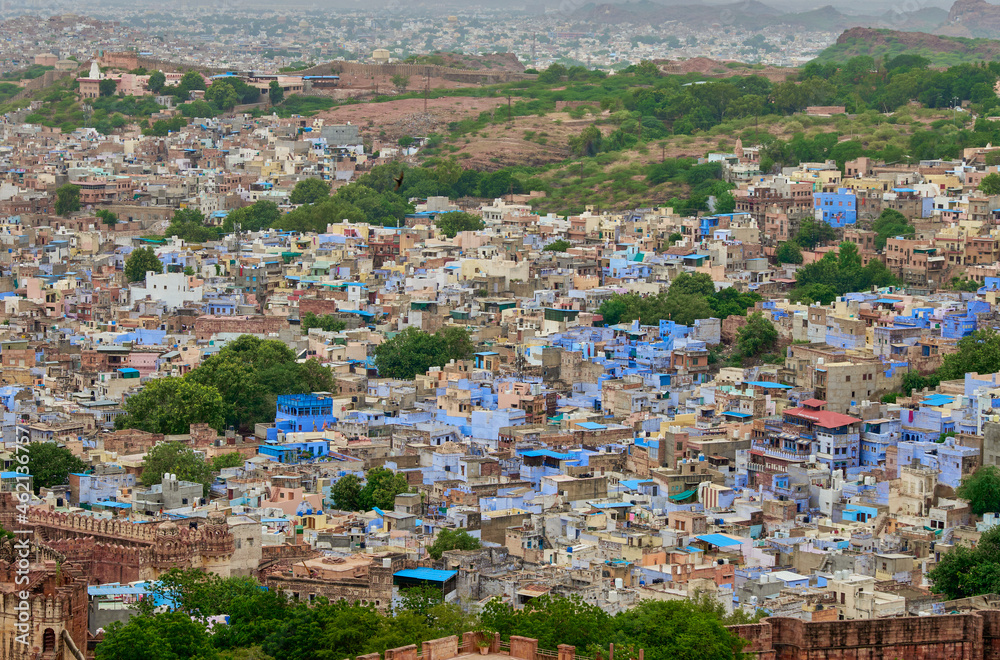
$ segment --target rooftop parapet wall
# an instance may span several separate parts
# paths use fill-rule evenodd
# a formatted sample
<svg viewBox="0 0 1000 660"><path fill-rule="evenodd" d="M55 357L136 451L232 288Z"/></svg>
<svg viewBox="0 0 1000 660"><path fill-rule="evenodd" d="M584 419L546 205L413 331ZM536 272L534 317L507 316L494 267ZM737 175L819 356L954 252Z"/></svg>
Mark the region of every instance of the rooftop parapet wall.
<svg viewBox="0 0 1000 660"><path fill-rule="evenodd" d="M757 624L731 627L732 631L749 641L746 653L755 655L759 660L976 660L987 660L1000 657L1000 610L985 610L966 614L825 622L806 622L796 619L777 617L768 618Z"/></svg>

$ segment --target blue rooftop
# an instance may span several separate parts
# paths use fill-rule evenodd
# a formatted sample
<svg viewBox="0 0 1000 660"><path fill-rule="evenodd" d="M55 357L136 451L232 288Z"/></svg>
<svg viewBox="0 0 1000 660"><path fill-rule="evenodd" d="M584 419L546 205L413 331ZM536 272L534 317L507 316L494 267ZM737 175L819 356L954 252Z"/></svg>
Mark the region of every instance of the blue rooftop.
<svg viewBox="0 0 1000 660"><path fill-rule="evenodd" d="M577 422L576 425L582 428L589 430L595 430L606 429L606 426L598 423L592 422Z"/></svg>
<svg viewBox="0 0 1000 660"><path fill-rule="evenodd" d="M956 400L951 396L937 393L925 398L921 403L928 406L941 406L952 403Z"/></svg>
<svg viewBox="0 0 1000 660"><path fill-rule="evenodd" d="M752 414L748 413L739 412L733 411L728 411L722 414L726 416L741 418L749 418L753 416Z"/></svg>
<svg viewBox="0 0 1000 660"><path fill-rule="evenodd" d="M708 534L704 535L696 536L697 539L719 547L737 546L742 544L741 542L721 534Z"/></svg>
<svg viewBox="0 0 1000 660"><path fill-rule="evenodd" d="M543 456L562 460L574 458L571 454L564 454L548 450L530 450L522 453L523 456L534 457Z"/></svg>
<svg viewBox="0 0 1000 660"><path fill-rule="evenodd" d="M652 484L656 482L652 480L631 479L629 480L622 480L618 483L632 490L638 490L639 486L643 484Z"/></svg>
<svg viewBox="0 0 1000 660"><path fill-rule="evenodd" d="M777 389L792 389L792 386L783 384L763 381L745 381L745 384L748 385L757 387Z"/></svg>
<svg viewBox="0 0 1000 660"><path fill-rule="evenodd" d="M415 569L407 569L396 572L393 577L398 577L438 582L444 582L458 574L457 571L442 570L426 568L417 568Z"/></svg>

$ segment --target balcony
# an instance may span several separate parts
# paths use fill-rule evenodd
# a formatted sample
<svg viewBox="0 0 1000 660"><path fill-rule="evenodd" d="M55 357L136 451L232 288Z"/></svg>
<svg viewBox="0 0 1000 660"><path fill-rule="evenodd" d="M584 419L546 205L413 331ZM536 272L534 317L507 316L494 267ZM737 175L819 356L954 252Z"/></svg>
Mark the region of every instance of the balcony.
<svg viewBox="0 0 1000 660"><path fill-rule="evenodd" d="M808 451L799 451L793 452L776 448L766 443L760 442L753 442L751 446L751 452L761 455L784 460L797 461L808 461L810 454Z"/></svg>

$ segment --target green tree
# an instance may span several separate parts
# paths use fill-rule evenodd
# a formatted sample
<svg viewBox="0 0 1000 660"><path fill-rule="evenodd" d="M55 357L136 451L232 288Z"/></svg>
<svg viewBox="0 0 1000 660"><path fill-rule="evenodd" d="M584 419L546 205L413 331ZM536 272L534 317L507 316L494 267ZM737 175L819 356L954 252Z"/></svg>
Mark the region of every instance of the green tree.
<svg viewBox="0 0 1000 660"><path fill-rule="evenodd" d="M734 315L745 316L748 309L752 307L763 298L755 292L742 292L732 287L727 287L716 292L709 297L708 301L712 311L712 315L722 320Z"/></svg>
<svg viewBox="0 0 1000 660"><path fill-rule="evenodd" d="M715 292L715 285L710 275L703 273L692 273L682 272L672 281L669 290L669 295L695 295L706 297L713 295Z"/></svg>
<svg viewBox="0 0 1000 660"><path fill-rule="evenodd" d="M438 533L433 543L427 547L428 553L433 559L438 560L441 558L443 552L451 550L475 550L481 547L479 540L469 534L464 530L460 530L447 528L443 528Z"/></svg>
<svg viewBox="0 0 1000 660"><path fill-rule="evenodd" d="M308 331L313 328L318 328L328 332L339 332L346 329L346 322L336 318L332 315L326 315L318 316L312 312L308 312L300 319L300 327L303 334L308 334Z"/></svg>
<svg viewBox="0 0 1000 660"><path fill-rule="evenodd" d="M268 94L269 100L272 105L280 105L284 100L284 91L280 84L276 81L271 81L269 85Z"/></svg>
<svg viewBox="0 0 1000 660"><path fill-rule="evenodd" d="M374 608L339 601L332 603L322 602L312 607L301 606L292 608L262 645L263 651L271 656L285 660L331 660L335 658L355 657L371 651L376 644L380 645L386 641L387 623L395 622L405 637L422 641L429 632L424 624L404 629L400 620L387 618L379 614ZM388 643L400 641L398 635ZM395 645L381 648L394 648ZM418 616L415 623L420 623Z"/></svg>
<svg viewBox="0 0 1000 660"><path fill-rule="evenodd" d="M68 217L73 213L80 210L81 206L80 199L80 187L76 185L67 183L59 187L56 191L56 198L54 207L56 214L64 217Z"/></svg>
<svg viewBox="0 0 1000 660"><path fill-rule="evenodd" d="M813 249L817 246L832 242L836 237L836 232L830 225L822 221L808 220L803 220L793 240L802 248L807 249Z"/></svg>
<svg viewBox="0 0 1000 660"><path fill-rule="evenodd" d="M97 660L215 660L217 654L205 625L182 612L166 612L153 615L134 616L124 624L118 621L111 623L105 630L103 639L97 647L95 656Z"/></svg>
<svg viewBox="0 0 1000 660"><path fill-rule="evenodd" d="M390 511L394 509L396 495L409 492L409 486L406 478L403 474L395 473L388 469L379 467L369 470L366 475L366 482L358 496L358 504L359 510L367 511L376 507L385 511Z"/></svg>
<svg viewBox="0 0 1000 660"><path fill-rule="evenodd" d="M548 595L530 600L521 611L514 610L512 606L494 599L484 607L480 617L484 627L500 633L503 638L518 635L538 639L538 648L550 648L550 645L569 644L581 649L605 647L608 643L618 641L613 637L617 621L596 605L590 605L577 596L568 598Z"/></svg>
<svg viewBox="0 0 1000 660"><path fill-rule="evenodd" d="M1000 174L995 172L984 176L977 188L986 195L1000 195Z"/></svg>
<svg viewBox="0 0 1000 660"><path fill-rule="evenodd" d="M205 225L205 216L199 209L186 208L176 210L166 231L166 236L176 236L187 242L199 243L216 240L220 237L220 231L218 227Z"/></svg>
<svg viewBox="0 0 1000 660"><path fill-rule="evenodd" d="M157 95L164 86L166 81L165 74L161 71L156 71L151 74L147 82L147 88L153 93Z"/></svg>
<svg viewBox="0 0 1000 660"><path fill-rule="evenodd" d="M189 96L190 91L197 90L206 90L206 82L204 77L199 73L195 71L188 71L183 75L181 80L177 87L177 94L185 98Z"/></svg>
<svg viewBox="0 0 1000 660"><path fill-rule="evenodd" d="M170 569L158 577L157 581L150 586L150 592L156 596L172 599L177 610L190 616L207 617L228 614L238 601L245 598L255 599L262 594L261 584L254 578L247 576L237 576L225 577L197 568L175 568Z"/></svg>
<svg viewBox="0 0 1000 660"><path fill-rule="evenodd" d="M412 379L417 374L425 374L430 367L443 366L453 360L463 360L472 358L474 347L465 328L452 327L439 331L432 335L410 326L394 337L376 347L375 352L375 362L380 376L389 378Z"/></svg>
<svg viewBox="0 0 1000 660"><path fill-rule="evenodd" d="M95 216L101 220L102 222L110 227L116 225L118 221L118 216L114 213L106 209L100 209L95 212Z"/></svg>
<svg viewBox="0 0 1000 660"><path fill-rule="evenodd" d="M396 74L391 77L391 81L394 87L400 90L405 90L409 85L410 80L409 76L404 75L400 74Z"/></svg>
<svg viewBox="0 0 1000 660"><path fill-rule="evenodd" d="M187 375L185 379L217 390L222 397L223 405L224 425L251 431L256 423L273 422L278 395L291 393L332 392L335 388L332 372L315 360L297 361L295 353L281 341L260 339L251 335L244 335L230 342L219 352L202 361L201 365Z"/></svg>
<svg viewBox="0 0 1000 660"><path fill-rule="evenodd" d="M997 592L1000 587L1000 528L996 526L983 533L974 549L969 549L960 545L956 545L943 555L927 576L932 583L931 590L935 593L943 594L949 599L957 599Z"/></svg>
<svg viewBox="0 0 1000 660"><path fill-rule="evenodd" d="M99 97L109 97L114 95L117 91L117 80L105 78L99 81Z"/></svg>
<svg viewBox="0 0 1000 660"><path fill-rule="evenodd" d="M566 252L572 245L568 240L560 239L548 244L544 246L543 251L561 252Z"/></svg>
<svg viewBox="0 0 1000 660"><path fill-rule="evenodd" d="M235 231L238 224L241 231L256 232L270 227L278 221L282 215L281 211L277 204L270 200L260 200L252 205L238 208L227 213L222 226L222 231L227 234Z"/></svg>
<svg viewBox="0 0 1000 660"><path fill-rule="evenodd" d="M363 486L360 478L353 474L346 474L338 479L331 488L331 497L336 507L343 511L355 511L360 510L359 500Z"/></svg>
<svg viewBox="0 0 1000 660"><path fill-rule="evenodd" d="M207 496L212 482L212 467L199 454L182 442L160 442L147 452L145 456L141 476L142 483L147 486L161 483L164 474L169 473L176 474L178 480L200 483L203 485L203 494Z"/></svg>
<svg viewBox="0 0 1000 660"><path fill-rule="evenodd" d="M244 466L244 458L237 452L231 452L213 457L211 463L213 471L220 471L227 468L232 468Z"/></svg>
<svg viewBox="0 0 1000 660"><path fill-rule="evenodd" d="M695 320L713 317L713 311L706 297L695 294L678 294L667 296L664 304L665 318L681 325L693 325ZM657 318L653 323L659 322Z"/></svg>
<svg viewBox="0 0 1000 660"><path fill-rule="evenodd" d="M146 248L137 248L132 251L126 261L124 271L126 278L129 282L145 281L147 272L163 273L163 265L156 255L152 247Z"/></svg>
<svg viewBox="0 0 1000 660"><path fill-rule="evenodd" d="M478 231L483 229L485 225L481 217L473 214L458 211L454 211L438 215L435 220L435 225L449 238L453 238L459 233L463 231Z"/></svg>
<svg viewBox="0 0 1000 660"><path fill-rule="evenodd" d="M679 242L683 241L683 235L677 232L675 232L670 234L667 240L668 246L672 246Z"/></svg>
<svg viewBox="0 0 1000 660"><path fill-rule="evenodd" d="M443 602L442 593L440 589L432 586L425 586L421 587L412 587L404 589L400 589L400 600L399 611L405 611L420 615L428 619L433 608Z"/></svg>
<svg viewBox="0 0 1000 660"><path fill-rule="evenodd" d="M598 127L591 125L582 130L580 134L569 139L569 148L574 155L588 157L592 157L601 152L603 144L603 135Z"/></svg>
<svg viewBox="0 0 1000 660"><path fill-rule="evenodd" d="M80 459L68 450L53 443L36 443L28 444L27 449L28 462L27 467L33 481L33 485L36 493L42 488L51 488L55 486L67 484L69 473L80 473L87 469L87 465Z"/></svg>
<svg viewBox="0 0 1000 660"><path fill-rule="evenodd" d="M763 316L762 312L755 312L749 316L745 325L739 328L736 342L739 353L743 358L754 358L773 349L778 339L778 333L771 321Z"/></svg>
<svg viewBox="0 0 1000 660"><path fill-rule="evenodd" d="M875 241L874 245L877 250L883 250L888 239L897 236L912 237L915 233L914 228L903 214L893 209L884 209L880 215L874 222L872 228L876 233Z"/></svg>
<svg viewBox="0 0 1000 660"><path fill-rule="evenodd" d="M990 465L981 466L972 474L964 478L956 492L959 497L970 502L973 514L981 516L986 513L1000 512L1000 471L996 466Z"/></svg>
<svg viewBox="0 0 1000 660"><path fill-rule="evenodd" d="M957 276L952 278L948 286L953 290L969 292L975 292L980 288L980 284L974 280L970 279L963 279Z"/></svg>
<svg viewBox="0 0 1000 660"><path fill-rule="evenodd" d="M124 407L125 414L115 420L116 429L141 429L152 433L173 434L187 434L191 424L206 423L218 431L224 430L225 406L219 391L213 386L201 384L189 378L166 377L154 379L145 385L138 393L127 398Z"/></svg>
<svg viewBox="0 0 1000 660"><path fill-rule="evenodd" d="M204 98L223 111L229 111L239 103L240 99L236 91L230 82L225 79L219 79L212 83L205 92Z"/></svg>
<svg viewBox="0 0 1000 660"><path fill-rule="evenodd" d="M944 357L943 362L936 375L940 380L951 380L964 378L965 374L973 372L984 374L1000 371L1000 334L990 328L983 328L959 340L956 353L949 354Z"/></svg>
<svg viewBox="0 0 1000 660"><path fill-rule="evenodd" d="M353 205L335 197L328 197L317 203L304 205L282 216L271 224L271 228L288 231L309 232L324 232L330 223L338 223L346 220L350 222L368 222L369 219L365 212Z"/></svg>
<svg viewBox="0 0 1000 660"><path fill-rule="evenodd" d="M725 628L724 622L715 614L701 611L696 603L685 600L668 601L645 601L635 608L615 616L617 642L645 649L645 655L651 660L697 659L702 660L739 660L743 657L742 649L747 642Z"/></svg>
<svg viewBox="0 0 1000 660"><path fill-rule="evenodd" d="M800 247L796 242L788 241L780 244L775 256L778 263L785 264L803 264L803 255Z"/></svg>
<svg viewBox="0 0 1000 660"><path fill-rule="evenodd" d="M297 182L288 200L293 204L313 204L329 196L330 190L330 186L324 180L317 178L308 178Z"/></svg>
<svg viewBox="0 0 1000 660"><path fill-rule="evenodd" d="M839 245L838 253L828 252L819 260L799 268L796 272L797 287L791 293L791 299L809 302L823 300L825 305L834 297L848 292L863 291L875 287L882 287L894 283L895 279L882 262L877 259L871 259L867 265L862 267L856 244L843 242Z"/></svg>

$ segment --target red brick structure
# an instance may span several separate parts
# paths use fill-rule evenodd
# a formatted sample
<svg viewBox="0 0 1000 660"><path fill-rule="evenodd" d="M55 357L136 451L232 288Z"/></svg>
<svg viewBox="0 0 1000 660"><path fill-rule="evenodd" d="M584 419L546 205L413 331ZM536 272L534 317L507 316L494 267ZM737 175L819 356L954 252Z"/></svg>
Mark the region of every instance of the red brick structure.
<svg viewBox="0 0 1000 660"><path fill-rule="evenodd" d="M761 660L988 660L1000 657L1000 610L984 610L966 614L845 621L807 622L796 619L777 617L768 618L757 624L730 627L730 630L751 642L743 651Z"/></svg>
<svg viewBox="0 0 1000 660"><path fill-rule="evenodd" d="M164 439L164 434L157 434L135 429L125 429L99 435L99 440L103 441L104 450L121 454L145 453L157 443Z"/></svg>
<svg viewBox="0 0 1000 660"><path fill-rule="evenodd" d="M289 324L287 318L281 317L257 315L249 316L220 316L207 315L196 318L195 323L195 331L196 339L200 341L207 341L218 333L254 334L263 335L277 333L288 328Z"/></svg>
<svg viewBox="0 0 1000 660"><path fill-rule="evenodd" d="M19 522L15 528L16 503L7 492L0 499L0 525L7 529L31 529L33 537L81 568L92 584L154 579L171 568L202 568L227 577L233 568L235 539L223 514L216 512L210 513L207 520L196 528L180 527L170 521L150 524L132 523L115 519L99 519L89 516L59 513L37 508L29 509L27 523Z"/></svg>
<svg viewBox="0 0 1000 660"><path fill-rule="evenodd" d="M28 584L17 584L20 552L15 546L15 539L0 540L0 658L50 660L70 659L87 648L87 580L84 571L50 548L32 543L29 551ZM17 626L22 620L17 609L21 604L20 591L27 591L27 629L18 630Z"/></svg>
<svg viewBox="0 0 1000 660"><path fill-rule="evenodd" d="M747 324L747 317L739 315L732 315L722 320L721 329L721 340L723 344L730 345L734 344L738 335L739 329Z"/></svg>

